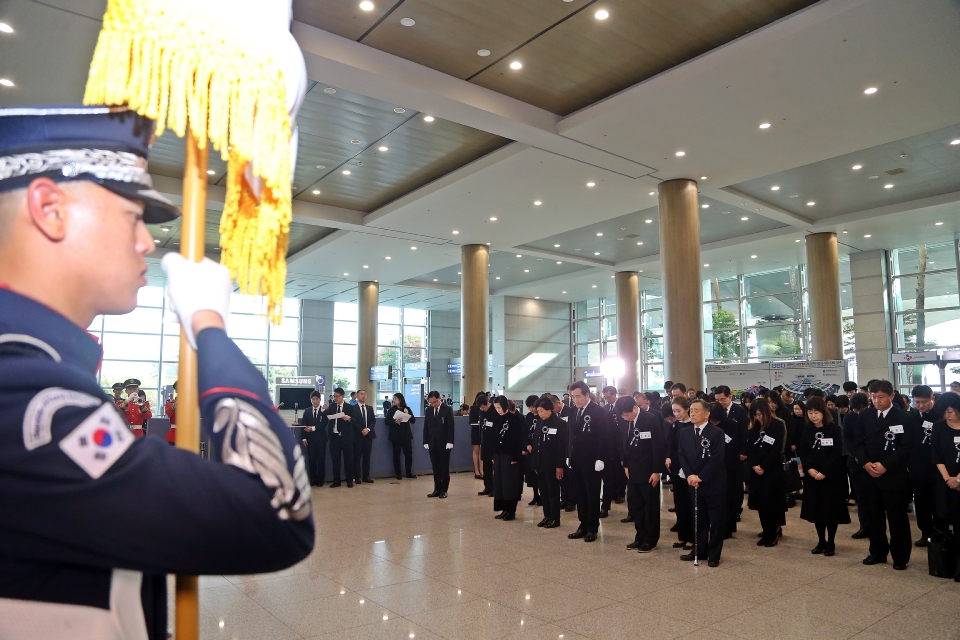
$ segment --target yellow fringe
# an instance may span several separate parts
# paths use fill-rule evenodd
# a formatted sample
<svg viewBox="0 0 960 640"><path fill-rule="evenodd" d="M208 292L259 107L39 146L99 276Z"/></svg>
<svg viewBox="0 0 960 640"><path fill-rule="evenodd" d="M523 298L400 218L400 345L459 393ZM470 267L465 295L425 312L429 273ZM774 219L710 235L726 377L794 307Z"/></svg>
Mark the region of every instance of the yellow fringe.
<svg viewBox="0 0 960 640"><path fill-rule="evenodd" d="M230 269L242 292L266 296L269 320L279 324L286 276L286 258L291 211L290 123L282 71L255 43L239 42L233 34L224 33L208 16L181 10L181 6L156 0L109 0L90 70L83 103L89 104L125 105L156 122L156 135L161 135L167 127L183 138L188 126L204 150L208 139L228 164L226 201L220 225L221 262ZM264 186L259 203L245 182L244 168L253 161L253 173L263 178Z"/></svg>

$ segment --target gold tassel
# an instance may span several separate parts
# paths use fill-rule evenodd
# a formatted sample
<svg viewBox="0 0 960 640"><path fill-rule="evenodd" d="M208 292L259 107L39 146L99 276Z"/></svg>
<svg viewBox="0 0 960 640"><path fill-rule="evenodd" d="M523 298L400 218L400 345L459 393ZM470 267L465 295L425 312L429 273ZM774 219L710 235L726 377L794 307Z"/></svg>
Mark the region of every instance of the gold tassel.
<svg viewBox="0 0 960 640"><path fill-rule="evenodd" d="M221 262L230 269L242 292L266 296L269 320L279 324L286 276L286 256L291 215L290 123L282 71L269 55L253 42L241 41L232 33L224 33L209 16L185 11L180 5L159 0L109 0L90 70L83 103L89 104L124 105L156 122L156 136L169 128L183 138L188 126L204 150L208 139L228 165L226 200L220 226ZM253 161L253 173L263 178L264 186L259 202L250 190L243 175L246 166Z"/></svg>

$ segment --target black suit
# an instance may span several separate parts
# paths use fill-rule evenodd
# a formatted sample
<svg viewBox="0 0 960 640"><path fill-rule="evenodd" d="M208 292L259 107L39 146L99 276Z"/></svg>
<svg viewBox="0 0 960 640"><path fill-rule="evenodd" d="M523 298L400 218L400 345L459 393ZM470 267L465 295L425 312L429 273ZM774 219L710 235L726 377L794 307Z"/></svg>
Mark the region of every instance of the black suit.
<svg viewBox="0 0 960 640"><path fill-rule="evenodd" d="M701 429L698 437L696 426L687 428L681 431L678 449L680 468L686 479L695 474L701 481L699 489L689 488L690 495L695 500L697 544L698 557L719 561L723 545L727 484L725 462L725 434L722 429L707 422Z"/></svg>
<svg viewBox="0 0 960 640"><path fill-rule="evenodd" d="M729 417L719 425L725 435L725 445L724 464L727 474L727 485L725 521L725 534L731 534L737 531L736 517L741 511L743 500L744 465L740 458L743 440L748 437L748 431L740 427L736 420Z"/></svg>
<svg viewBox="0 0 960 640"><path fill-rule="evenodd" d="M304 427L313 427L314 431L308 431L304 428L303 436L307 443L307 468L310 479L311 485L321 485L325 479L325 465L327 441L326 420L322 408L309 406L304 412L301 422Z"/></svg>
<svg viewBox="0 0 960 640"><path fill-rule="evenodd" d="M454 443L454 421L452 408L448 405L442 404L438 407L427 406L424 417L423 438L424 444L428 446L433 471L434 485L434 491L438 493L446 493L450 484L449 464L451 450ZM448 443L451 447L447 448Z"/></svg>
<svg viewBox="0 0 960 640"><path fill-rule="evenodd" d="M393 460L396 478L401 478L401 451L403 454L407 477L415 477L413 473L412 434L412 425L416 423L416 418L412 416L412 411L405 407L390 406L385 415L385 422L388 428L388 439L391 443L393 451ZM397 423L395 417L397 412L411 413L411 418L406 422Z"/></svg>
<svg viewBox="0 0 960 640"><path fill-rule="evenodd" d="M846 463L853 491L857 498L856 503L859 525L860 530L868 532L870 528L871 518L869 501L863 497L865 494L868 474L856 460L854 452L854 445L856 426L860 415L851 410L844 415L841 430L844 449L849 453L846 457Z"/></svg>
<svg viewBox="0 0 960 640"><path fill-rule="evenodd" d="M582 409L575 409L573 415L570 419L572 423L569 433L570 487L577 503L578 516L581 530L590 533L597 533L599 528L602 471L596 471L596 463L616 458L616 448L615 429L609 428L609 413L598 405L592 402Z"/></svg>
<svg viewBox="0 0 960 640"><path fill-rule="evenodd" d="M560 481L560 489L561 502L571 507L576 505L576 498L571 494L569 469L566 463L566 459L568 452L570 433L574 411L564 403L560 411L553 414L558 418L568 424L562 441L564 464L565 472L563 477Z"/></svg>
<svg viewBox="0 0 960 640"><path fill-rule="evenodd" d="M560 521L560 481L556 476L557 469L562 469L567 473L565 462L568 424L554 413L545 421L537 420L538 429L534 434L534 442L531 463L536 470L544 517Z"/></svg>
<svg viewBox="0 0 960 640"><path fill-rule="evenodd" d="M328 419L328 436L333 466L333 484L340 484L341 454L347 483L352 484L356 478L354 449L357 432L355 426L357 420L355 412L356 407L345 402L339 405L332 402L323 413L328 416L343 412L352 418L348 421L343 419Z"/></svg>
<svg viewBox="0 0 960 640"><path fill-rule="evenodd" d="M612 501L616 499L624 500L627 481L623 468L620 464L619 447L611 449L612 458L605 461L605 468L602 475L603 485L601 509L609 510ZM610 432L610 438L619 443L623 435L619 418L615 413L614 404L608 404L603 407L608 416L607 428Z"/></svg>
<svg viewBox="0 0 960 640"><path fill-rule="evenodd" d="M356 466L362 480L369 480L370 462L373 441L377 436L375 431L376 421L375 413L371 405L354 405L354 410L357 417L356 424L354 458ZM370 429L369 433L365 435L361 434L364 428Z"/></svg>
<svg viewBox="0 0 960 640"><path fill-rule="evenodd" d="M886 470L878 479L867 474L864 498L870 506L870 554L885 559L890 552L895 563L908 563L912 547L912 536L907 510L911 492L908 467L914 448L915 418L908 413L892 406L884 417L876 408L867 408L861 412L855 426L853 455L861 466L869 462L880 462ZM886 531L888 521L890 529L889 542Z"/></svg>
<svg viewBox="0 0 960 640"><path fill-rule="evenodd" d="M664 468L667 455L667 441L665 432L651 413L641 410L634 421L628 421L618 418L620 430L623 436L620 442L621 467L627 471L629 510L634 519L636 533L634 542L655 547L658 543L660 532L660 514L659 475ZM652 475L657 475L657 485L651 485L649 481Z"/></svg>
<svg viewBox="0 0 960 640"><path fill-rule="evenodd" d="M913 407L909 413L913 417L914 441L913 455L909 464L917 525L924 539L928 538L936 530L944 530L948 523L935 515L937 485L943 481L932 461L932 433L933 425L940 417L933 412L922 413Z"/></svg>

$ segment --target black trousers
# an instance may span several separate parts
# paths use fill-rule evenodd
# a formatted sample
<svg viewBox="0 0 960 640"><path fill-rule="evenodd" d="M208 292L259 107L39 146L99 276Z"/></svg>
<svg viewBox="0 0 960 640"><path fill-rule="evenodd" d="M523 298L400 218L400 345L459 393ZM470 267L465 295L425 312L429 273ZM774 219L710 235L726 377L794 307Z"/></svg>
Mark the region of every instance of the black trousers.
<svg viewBox="0 0 960 640"><path fill-rule="evenodd" d="M401 476L401 451L403 452L405 468L408 476L413 475L412 462L413 458L412 451L412 441L408 439L403 440L395 440L391 441L393 449L393 462L396 476Z"/></svg>
<svg viewBox="0 0 960 640"><path fill-rule="evenodd" d="M612 501L622 494L622 489L619 477L623 476L623 468L619 461L604 461L604 469L601 473L602 483L602 489L601 508L609 510Z"/></svg>
<svg viewBox="0 0 960 640"><path fill-rule="evenodd" d="M366 436L358 436L355 442L354 456L356 469L360 474L360 479L369 479L371 453L373 440Z"/></svg>
<svg viewBox="0 0 960 640"><path fill-rule="evenodd" d="M627 487L627 493L629 512L633 515L636 533L634 541L641 544L657 545L660 534L660 483L655 488L647 482L637 482L629 479Z"/></svg>
<svg viewBox="0 0 960 640"><path fill-rule="evenodd" d="M580 523L579 528L586 532L597 533L599 528L599 516L601 497L601 472L594 471L594 462L586 461L581 464L575 462L569 472L571 491L577 504L578 519Z"/></svg>
<svg viewBox="0 0 960 640"><path fill-rule="evenodd" d="M847 466L851 484L857 496L857 511L859 526L860 530L869 531L871 519L871 506L866 496L866 489L865 485L869 477L865 470L859 467L852 456L848 456Z"/></svg>
<svg viewBox="0 0 960 640"><path fill-rule="evenodd" d="M775 511L758 511L761 527L764 537L772 538L778 536L778 531L785 523L785 513L781 510Z"/></svg>
<svg viewBox="0 0 960 640"><path fill-rule="evenodd" d="M560 481L556 476L556 468L552 469L543 469L539 470L537 476L540 495L544 517L560 521Z"/></svg>
<svg viewBox="0 0 960 640"><path fill-rule="evenodd" d="M913 479L911 483L913 492L916 522L923 538L927 538L936 531L945 531L949 525L947 521L935 515L936 503L936 483L943 480L926 479L920 480Z"/></svg>
<svg viewBox="0 0 960 640"><path fill-rule="evenodd" d="M699 494L695 501L695 488L688 486L691 504L696 504L695 522L697 553L699 559L707 559L719 561L721 556L725 523L726 501L726 492L709 495Z"/></svg>
<svg viewBox="0 0 960 640"><path fill-rule="evenodd" d="M446 449L442 443L435 446L431 445L429 451L433 473L434 485L434 490L440 493L444 493L448 490L450 481L449 464L451 450Z"/></svg>
<svg viewBox="0 0 960 640"><path fill-rule="evenodd" d="M686 480L677 476L672 476L673 480L673 492L675 509L675 513L677 520L677 535L679 541L688 542L692 543L694 539L693 514L693 503Z"/></svg>
<svg viewBox="0 0 960 640"><path fill-rule="evenodd" d="M727 469L726 515L725 518L725 534L731 534L737 531L737 525L736 516L742 511L743 495L743 465L738 463L732 467Z"/></svg>
<svg viewBox="0 0 960 640"><path fill-rule="evenodd" d="M484 490L488 493L492 495L494 490L494 461L492 457L490 460L484 459L481 460L482 466Z"/></svg>
<svg viewBox="0 0 960 640"><path fill-rule="evenodd" d="M564 469L564 475L560 481L560 488L561 502L564 502L574 507L576 503L575 497L571 494L570 479L570 469L566 466Z"/></svg>
<svg viewBox="0 0 960 640"><path fill-rule="evenodd" d="M325 470L327 439L325 434L319 431L304 432L304 437L307 441L306 452L308 477L309 476L311 485L318 485L324 482L325 478Z"/></svg>
<svg viewBox="0 0 960 640"><path fill-rule="evenodd" d="M341 454L342 456L346 482L353 482L355 478L355 461L354 450L355 446L352 440L344 442L341 436L334 435L330 437L329 443L333 467L333 483L341 482L340 476L341 470Z"/></svg>
<svg viewBox="0 0 960 640"><path fill-rule="evenodd" d="M913 542L907 509L911 494L909 485L895 488L880 488L875 479L868 477L863 498L868 502L871 514L869 554L884 558L891 554L894 562L909 563ZM889 541L887 534L888 522L890 531Z"/></svg>

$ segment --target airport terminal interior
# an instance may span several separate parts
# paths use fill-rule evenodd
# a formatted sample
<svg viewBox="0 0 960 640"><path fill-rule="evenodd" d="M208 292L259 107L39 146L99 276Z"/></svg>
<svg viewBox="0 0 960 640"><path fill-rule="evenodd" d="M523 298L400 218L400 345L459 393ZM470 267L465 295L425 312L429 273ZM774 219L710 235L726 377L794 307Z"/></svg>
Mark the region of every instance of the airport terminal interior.
<svg viewBox="0 0 960 640"><path fill-rule="evenodd" d="M302 51L309 83L296 119L298 139L281 321L269 322L262 297L232 294L227 333L266 378L276 407L299 439L312 390L327 404L335 389L365 390L377 424L364 483L358 451L355 485L326 451L324 475L312 488L316 546L306 560L275 574L199 577L200 637L208 640L529 638L566 640L618 638L960 640L960 581L934 574L912 500L909 564L863 564L871 540L859 536L857 492L849 493L831 554L820 553L815 523L801 518L802 496L789 495L781 537L757 539L764 529L748 493L717 565L682 561L675 527L690 498L674 503L683 481L664 472L658 489L660 537L649 552L636 551L634 515L621 493L604 502L595 542L567 536L580 530L573 499L552 528L530 480L523 483L515 518L497 519L486 470L475 462L469 412L479 391L506 397L525 415L528 396L556 395L574 416L569 385L582 380L605 412L614 394L657 393L670 417L668 380L713 399L717 387L728 386L735 404L786 389L799 401L807 388L846 400L843 382L868 395L868 381L887 380L907 404L924 385L936 396L960 391L960 2L938 0L293 0L291 33ZM80 103L107 0L6 0L0 4L0 107ZM148 227L155 244L133 313L98 317L88 329L103 345L100 387L138 380L158 430L166 425L180 358L180 327L164 296L163 255L180 252L180 220ZM448 488L438 486L421 435L431 390L457 414ZM179 205L184 199L185 141L169 130L154 141L148 167L155 189ZM211 149L207 163L205 256L220 260L219 221L227 199L227 164ZM413 411L413 459L401 473L384 415L399 392ZM168 628L176 627L172 576Z"/></svg>

